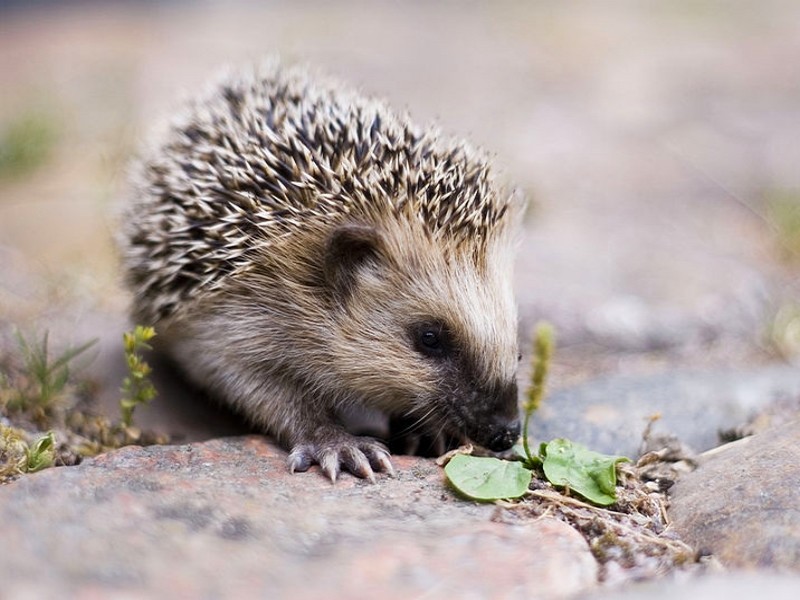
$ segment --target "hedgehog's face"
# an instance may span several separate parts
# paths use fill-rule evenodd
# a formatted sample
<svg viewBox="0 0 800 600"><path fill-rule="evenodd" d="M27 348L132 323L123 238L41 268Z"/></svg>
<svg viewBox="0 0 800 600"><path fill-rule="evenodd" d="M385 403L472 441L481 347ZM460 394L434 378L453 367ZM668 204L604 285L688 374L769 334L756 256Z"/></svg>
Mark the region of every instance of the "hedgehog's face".
<svg viewBox="0 0 800 600"><path fill-rule="evenodd" d="M468 255L446 250L440 242L406 224L395 229L381 231L365 226L342 226L331 236L326 259L326 273L337 308L333 335L335 372L366 404L415 419L433 433L446 432L467 438L493 450L506 450L519 436L516 375L517 360L516 312L511 291L509 253L499 246L489 248L485 268L479 268Z"/></svg>

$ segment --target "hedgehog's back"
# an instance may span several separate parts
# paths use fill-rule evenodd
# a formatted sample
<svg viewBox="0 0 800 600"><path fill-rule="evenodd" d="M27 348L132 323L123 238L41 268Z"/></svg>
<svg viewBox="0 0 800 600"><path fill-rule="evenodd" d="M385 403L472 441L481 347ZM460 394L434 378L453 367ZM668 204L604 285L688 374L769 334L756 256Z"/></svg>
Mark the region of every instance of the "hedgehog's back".
<svg viewBox="0 0 800 600"><path fill-rule="evenodd" d="M175 312L191 298L224 286L225 279L251 267L255 253L299 229L324 229L348 218L379 224L389 217L414 219L445 243L470 243L487 239L506 214L510 199L496 193L485 158L467 146L439 137L435 129L420 130L404 117L397 116L382 102L361 96L330 79L310 76L303 68L282 68L274 61L248 71L226 75L185 108L147 158L139 165L133 198L126 212L124 252L129 282L137 296L138 318L152 323Z"/></svg>

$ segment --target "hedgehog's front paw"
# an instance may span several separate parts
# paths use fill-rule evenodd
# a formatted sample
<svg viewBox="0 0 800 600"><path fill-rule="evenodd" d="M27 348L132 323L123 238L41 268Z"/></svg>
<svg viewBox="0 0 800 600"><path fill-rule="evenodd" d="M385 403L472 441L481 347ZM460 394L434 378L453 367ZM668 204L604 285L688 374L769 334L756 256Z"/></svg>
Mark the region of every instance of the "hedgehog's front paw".
<svg viewBox="0 0 800 600"><path fill-rule="evenodd" d="M288 458L288 465L291 472L304 472L313 464L319 464L323 472L334 482L342 469L358 477L375 481L375 472L385 472L393 476L394 470L389 459L390 453L382 443L367 437L356 437L349 434L339 433L334 438L321 436L314 440L301 441L293 446Z"/></svg>

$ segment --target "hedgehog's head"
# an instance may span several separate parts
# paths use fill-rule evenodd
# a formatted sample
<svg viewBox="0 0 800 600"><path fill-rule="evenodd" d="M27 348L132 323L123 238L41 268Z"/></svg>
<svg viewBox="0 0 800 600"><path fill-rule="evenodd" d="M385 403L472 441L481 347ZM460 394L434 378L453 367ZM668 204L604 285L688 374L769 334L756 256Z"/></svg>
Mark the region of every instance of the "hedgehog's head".
<svg viewBox="0 0 800 600"><path fill-rule="evenodd" d="M430 232L417 221L399 218L376 225L350 222L336 226L328 237L324 259L324 274L333 308L330 318L332 374L367 405L418 420L429 432L462 435L485 447L498 451L508 449L519 437L516 373L518 361L516 309L511 288L511 249L509 224L500 223L482 239L455 239L442 232Z"/></svg>

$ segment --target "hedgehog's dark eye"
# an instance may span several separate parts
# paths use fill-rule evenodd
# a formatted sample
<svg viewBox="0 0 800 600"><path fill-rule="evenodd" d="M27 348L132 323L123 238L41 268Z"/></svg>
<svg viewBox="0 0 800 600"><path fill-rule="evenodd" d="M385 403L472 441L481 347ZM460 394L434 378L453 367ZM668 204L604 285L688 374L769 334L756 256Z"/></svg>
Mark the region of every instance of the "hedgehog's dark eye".
<svg viewBox="0 0 800 600"><path fill-rule="evenodd" d="M422 333L420 337L420 342L426 349L431 350L437 350L441 348L441 342L438 335L434 331L428 330Z"/></svg>
<svg viewBox="0 0 800 600"><path fill-rule="evenodd" d="M449 352L449 343L447 333L442 324L432 323L422 323L413 328L412 333L416 350L426 356L440 358L446 356Z"/></svg>

